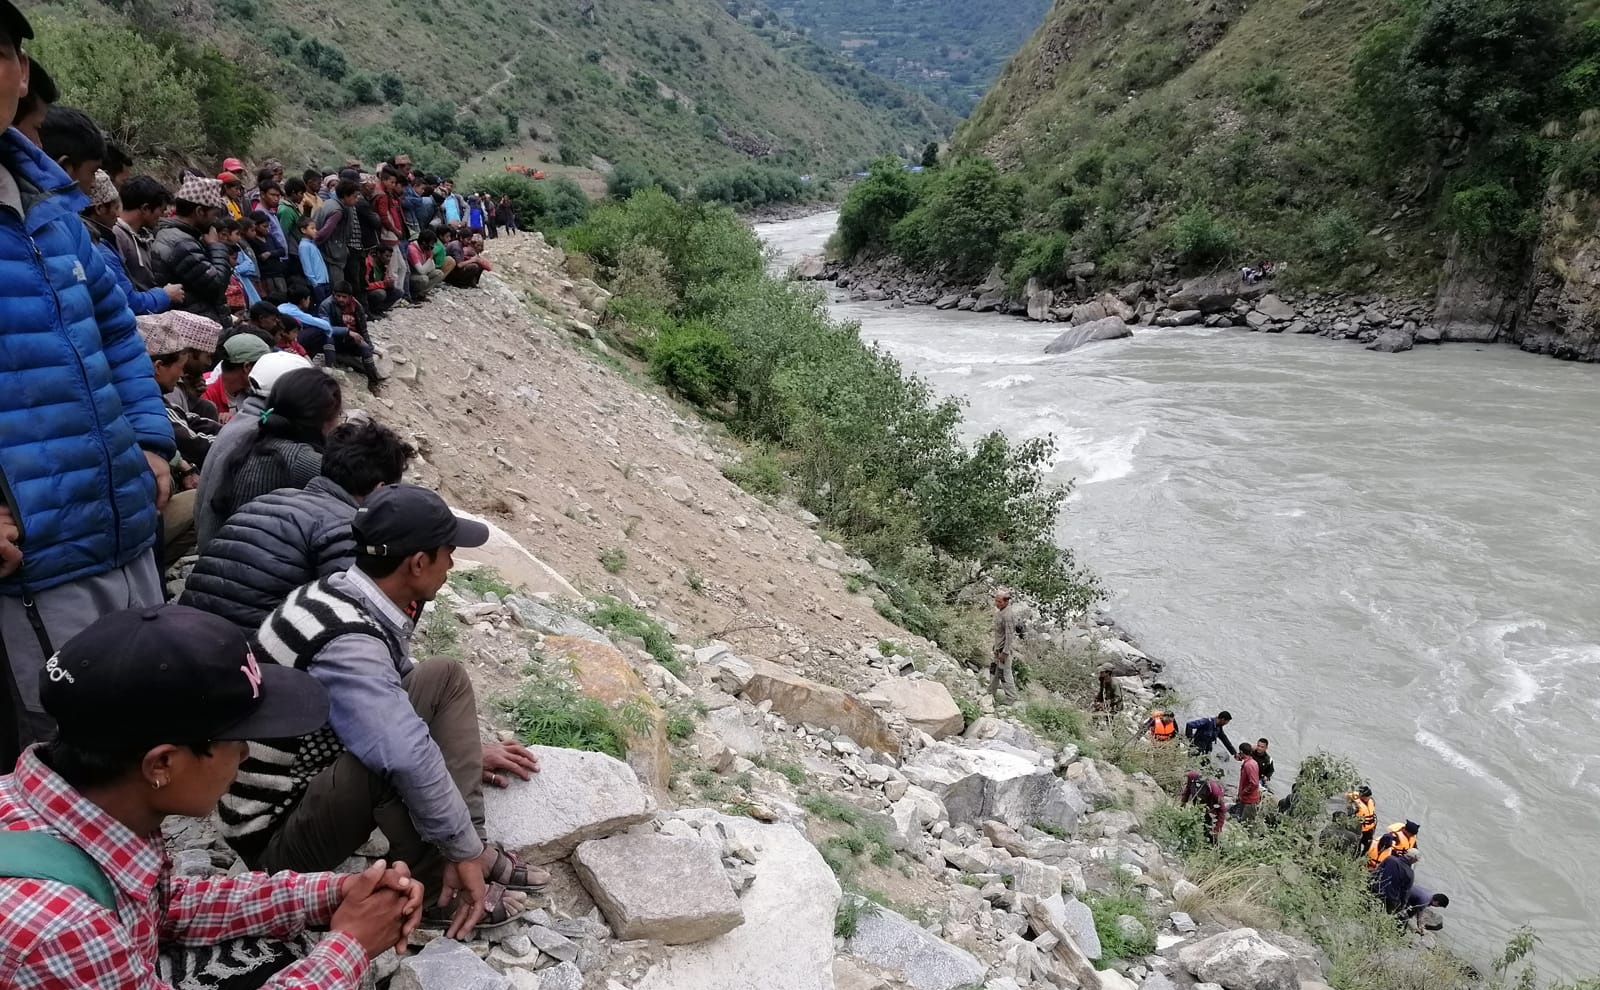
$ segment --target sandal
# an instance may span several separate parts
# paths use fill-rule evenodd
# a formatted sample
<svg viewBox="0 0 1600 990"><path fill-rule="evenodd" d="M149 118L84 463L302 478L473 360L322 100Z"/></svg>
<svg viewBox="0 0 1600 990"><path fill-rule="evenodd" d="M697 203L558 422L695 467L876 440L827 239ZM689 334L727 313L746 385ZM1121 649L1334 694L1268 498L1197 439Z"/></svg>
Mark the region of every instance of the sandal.
<svg viewBox="0 0 1600 990"><path fill-rule="evenodd" d="M502 932L514 924L528 907L526 897L498 883L490 883L488 887L484 914L471 933L472 937L487 938ZM433 905L424 910L423 927L448 930L453 920L454 904L444 907Z"/></svg>
<svg viewBox="0 0 1600 990"><path fill-rule="evenodd" d="M491 849L497 854L491 866L485 870L485 880L512 890L541 893L548 887L552 879L549 872L521 861L518 857L497 845L491 845Z"/></svg>

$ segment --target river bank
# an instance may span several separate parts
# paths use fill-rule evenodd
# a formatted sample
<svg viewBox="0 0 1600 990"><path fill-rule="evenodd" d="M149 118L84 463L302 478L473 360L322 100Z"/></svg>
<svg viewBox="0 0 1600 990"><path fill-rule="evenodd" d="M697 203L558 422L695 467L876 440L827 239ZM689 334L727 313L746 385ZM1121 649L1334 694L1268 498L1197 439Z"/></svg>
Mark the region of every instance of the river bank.
<svg viewBox="0 0 1600 990"><path fill-rule="evenodd" d="M1593 867L1571 848L1589 843L1588 810L1600 789L1600 749L1583 738L1600 684L1600 626L1586 603L1588 560L1600 550L1583 518L1600 493L1600 465L1586 441L1593 372L1579 365L1538 360L1511 347L1423 348L1403 360L1336 349L1299 337L1204 327L1133 327L1133 336L1053 358L1043 352L1063 329L1056 325L849 299L835 292L831 310L946 395L964 399L970 430L1059 438L1053 479L1078 485L1060 533L1104 579L1117 616L1168 663L1196 715L1227 707L1288 762L1324 747L1351 753L1369 774L1386 821L1414 814L1427 823L1425 873L1458 898L1450 926L1471 942L1491 946L1524 921L1534 925L1570 976L1600 963L1600 947L1583 921L1598 912ZM832 225L822 217L763 233L789 264L819 250ZM1533 821L1561 837L1536 854L1507 845L1505 835Z"/></svg>
<svg viewBox="0 0 1600 990"><path fill-rule="evenodd" d="M1079 326L1098 324L1095 340L1126 337L1133 327L1232 329L1314 336L1355 342L1380 353L1401 353L1423 345L1448 343L1507 344L1528 352L1581 362L1600 361L1600 351L1578 347L1559 334L1539 331L1505 337L1493 322L1436 319L1435 304L1429 300L1381 295L1301 291L1270 277L1248 282L1238 273L1208 275L1184 279L1138 280L1107 288L1092 262L1069 267L1070 283L1048 289L1033 281L1015 292L994 273L982 283L950 279L938 272L913 269L892 256L843 265L811 252L794 262L795 277L832 284L852 302L884 302Z"/></svg>

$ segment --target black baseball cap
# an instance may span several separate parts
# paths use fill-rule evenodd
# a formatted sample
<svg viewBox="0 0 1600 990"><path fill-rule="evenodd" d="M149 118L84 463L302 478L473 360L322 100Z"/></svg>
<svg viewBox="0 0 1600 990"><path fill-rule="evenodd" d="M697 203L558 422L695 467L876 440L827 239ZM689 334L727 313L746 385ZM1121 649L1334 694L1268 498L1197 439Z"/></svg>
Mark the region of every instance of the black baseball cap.
<svg viewBox="0 0 1600 990"><path fill-rule="evenodd" d="M430 489L408 484L378 487L357 511L351 525L359 553L379 557L401 557L442 547L480 547L488 541L489 528L483 523L455 515L441 497Z"/></svg>
<svg viewBox="0 0 1600 990"><path fill-rule="evenodd" d="M153 607L108 613L68 640L40 671L40 697L46 712L56 721L62 741L87 749L120 752L168 743L187 744L226 740L283 739L309 734L327 723L329 704L326 689L309 674L271 662L259 666L243 632L222 617L183 605Z"/></svg>
<svg viewBox="0 0 1600 990"><path fill-rule="evenodd" d="M0 32L14 44L34 37L33 29L25 16L18 7L9 0L0 0Z"/></svg>

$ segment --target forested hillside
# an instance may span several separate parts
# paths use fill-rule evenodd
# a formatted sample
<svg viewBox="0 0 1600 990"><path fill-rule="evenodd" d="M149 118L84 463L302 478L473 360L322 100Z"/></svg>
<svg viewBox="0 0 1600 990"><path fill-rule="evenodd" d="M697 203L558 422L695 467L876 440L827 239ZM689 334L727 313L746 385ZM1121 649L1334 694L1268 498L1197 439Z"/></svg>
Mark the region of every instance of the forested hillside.
<svg viewBox="0 0 1600 990"><path fill-rule="evenodd" d="M294 164L327 162L346 153L376 161L399 147L411 147L418 163L449 173L464 161L494 167L505 161L578 165L630 162L681 181L702 169L760 161L802 169L843 169L881 153L915 150L949 130L952 115L904 89L834 58L793 32L758 31L752 15L710 0L523 0L485 0L441 9L386 0L328 4L301 0L230 0L108 6L84 0L30 10L42 31L36 50L72 99L109 124L141 154L178 158L250 151Z"/></svg>
<svg viewBox="0 0 1600 990"><path fill-rule="evenodd" d="M1051 5L1050 0L1012 0L1006 3L973 3L968 0L881 0L867 4L854 0L777 0L774 7L781 16L811 32L817 42L880 75L887 76L963 115L969 112L994 80L1003 65L1033 32Z"/></svg>

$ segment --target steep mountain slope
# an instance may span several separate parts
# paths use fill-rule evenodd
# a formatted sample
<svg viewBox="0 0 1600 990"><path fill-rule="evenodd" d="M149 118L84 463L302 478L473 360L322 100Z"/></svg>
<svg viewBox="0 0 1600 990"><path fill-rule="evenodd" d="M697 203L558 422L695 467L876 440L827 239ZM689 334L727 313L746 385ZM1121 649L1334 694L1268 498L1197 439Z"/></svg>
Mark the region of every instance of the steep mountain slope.
<svg viewBox="0 0 1600 990"><path fill-rule="evenodd" d="M867 5L853 0L780 0L773 6L781 16L811 32L816 41L874 72L894 79L963 115L969 112L997 75L1004 62L1034 31L1051 5L1050 0L1015 0L1002 4L971 3L966 0L885 0Z"/></svg>
<svg viewBox="0 0 1600 990"><path fill-rule="evenodd" d="M961 129L954 142L958 152L986 155L1025 181L1030 234L1012 247L1012 276L1058 281L1072 263L1095 262L1103 277L1142 278L1178 267L1199 271L1269 260L1290 262L1291 282L1306 287L1434 295L1437 320L1472 339L1512 339L1534 350L1592 359L1600 349L1588 327L1600 293L1586 219L1595 212L1586 192L1600 175L1600 25L1593 0L1498 0L1490 5L1454 0L1081 0L1056 5Z"/></svg>
<svg viewBox="0 0 1600 990"><path fill-rule="evenodd" d="M493 167L506 160L538 166L540 159L577 166L630 160L683 179L694 170L760 159L802 168L839 168L882 153L914 149L946 132L953 119L928 101L797 40L762 35L714 0L523 0L487 0L443 9L383 0L346 5L299 0L179 0L171 5L138 3L122 8L145 37L213 47L280 97L277 124L262 133L254 151L300 165L348 153L374 160L401 146L420 148L419 162L449 165L464 158ZM121 15L93 4L73 13L114 21Z"/></svg>

